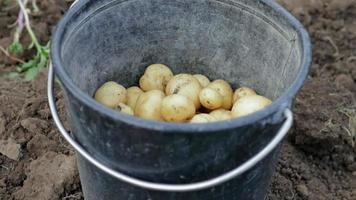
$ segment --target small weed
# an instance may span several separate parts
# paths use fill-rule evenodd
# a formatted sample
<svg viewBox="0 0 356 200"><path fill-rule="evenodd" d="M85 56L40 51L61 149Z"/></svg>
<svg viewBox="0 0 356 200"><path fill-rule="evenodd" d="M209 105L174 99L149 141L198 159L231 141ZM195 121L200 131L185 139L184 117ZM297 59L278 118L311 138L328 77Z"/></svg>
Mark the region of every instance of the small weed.
<svg viewBox="0 0 356 200"><path fill-rule="evenodd" d="M41 45L32 29L31 24L29 17L29 11L26 7L28 0L17 0L20 10L17 21L17 27L14 35L14 39L12 44L8 47L8 51L13 54L19 54L23 53L24 49L23 45L20 42L20 37L24 28L25 28L31 39L31 43L28 48L29 49L36 48L36 54L29 60L25 62L20 64L17 68L17 72L24 75L24 78L29 81L35 78L39 72L47 66L49 62L49 50L50 42L46 45ZM32 0L32 6L35 12L39 12L39 9L36 4L36 0ZM13 75L17 73L12 73Z"/></svg>

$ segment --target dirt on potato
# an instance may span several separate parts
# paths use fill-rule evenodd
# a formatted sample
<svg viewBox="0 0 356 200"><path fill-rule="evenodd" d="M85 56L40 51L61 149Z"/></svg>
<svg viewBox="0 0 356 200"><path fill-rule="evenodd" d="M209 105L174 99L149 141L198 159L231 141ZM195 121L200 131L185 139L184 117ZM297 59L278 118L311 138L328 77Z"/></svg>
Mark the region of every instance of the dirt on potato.
<svg viewBox="0 0 356 200"><path fill-rule="evenodd" d="M356 0L278 0L300 19L310 33L313 45L313 64L306 85L296 99L294 108L295 118L295 123L284 144L275 175L273 179L267 199L272 200L356 200L356 59ZM18 78L7 78L6 74L15 69L17 62L0 51L0 190L0 199L29 200L35 199L48 200L60 200L83 199L73 150L63 139L53 124L47 102L46 91L46 71L43 71L33 82L26 82ZM43 45L48 41L56 23L67 9L71 1L57 0L43 0L38 2L41 12L32 14L33 27ZM12 0L0 0L0 46L6 48L11 42L15 27L10 26L17 20L18 8ZM66 118L63 101L63 94L59 91L56 95L57 104L61 115L66 123ZM31 50L15 56L23 60L27 60L34 54ZM25 33L21 40L23 44L28 45L31 41Z"/></svg>

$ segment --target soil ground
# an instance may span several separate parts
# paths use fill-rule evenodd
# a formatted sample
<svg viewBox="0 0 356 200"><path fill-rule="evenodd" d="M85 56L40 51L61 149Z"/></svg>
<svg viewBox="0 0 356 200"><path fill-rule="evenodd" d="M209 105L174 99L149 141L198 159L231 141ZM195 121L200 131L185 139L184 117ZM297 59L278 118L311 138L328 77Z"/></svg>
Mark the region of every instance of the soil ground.
<svg viewBox="0 0 356 200"><path fill-rule="evenodd" d="M356 200L356 60L356 0L281 0L281 2L301 20L311 35L313 46L313 62L310 75L305 86L296 99L294 108L295 116L295 124L284 144L282 152L267 200ZM46 71L42 72L35 81L26 82L18 78L7 78L6 73L14 70L16 65L15 61L0 52L0 191L0 199L32 200L83 199L73 151L59 134L52 121L47 103L46 92ZM56 0L44 0L38 1L41 13L35 13L32 17L34 28L42 43L46 43L49 39L55 24L68 8L70 1ZM0 46L7 47L11 42L14 29L8 26L16 21L18 10L12 0L0 0ZM56 97L61 115L65 118L62 94L59 92ZM27 51L18 57L24 60L29 59L33 52ZM21 39L24 44L30 44L29 38L25 36Z"/></svg>

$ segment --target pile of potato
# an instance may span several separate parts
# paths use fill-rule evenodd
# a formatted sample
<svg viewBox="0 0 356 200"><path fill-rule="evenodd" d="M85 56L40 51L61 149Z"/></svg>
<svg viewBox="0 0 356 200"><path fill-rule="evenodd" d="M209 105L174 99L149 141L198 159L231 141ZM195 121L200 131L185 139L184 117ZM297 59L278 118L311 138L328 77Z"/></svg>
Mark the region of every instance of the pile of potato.
<svg viewBox="0 0 356 200"><path fill-rule="evenodd" d="M239 88L234 92L229 83L223 80L215 80L211 82L206 76L199 74L192 75L190 74L180 74L174 75L170 68L162 64L154 64L147 67L144 74L139 81L139 87L135 86L126 89L121 85L115 82L111 81L104 84L97 90L94 97L97 101L106 106L124 113L146 119L153 120L171 122L180 122L203 123L213 122L227 120L247 115L257 111L271 104L271 100L257 94L253 89L246 87Z"/></svg>

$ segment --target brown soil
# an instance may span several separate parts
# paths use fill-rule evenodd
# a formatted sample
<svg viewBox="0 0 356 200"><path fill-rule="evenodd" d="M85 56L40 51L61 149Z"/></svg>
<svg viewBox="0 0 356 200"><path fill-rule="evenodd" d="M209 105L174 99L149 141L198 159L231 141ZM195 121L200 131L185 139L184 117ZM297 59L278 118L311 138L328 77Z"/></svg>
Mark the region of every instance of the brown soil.
<svg viewBox="0 0 356 200"><path fill-rule="evenodd" d="M356 0L283 0L286 6L302 20L311 35L314 48L312 69L306 85L295 101L295 125L285 142L275 176L267 199L274 200L286 199L317 200L356 200L356 81ZM52 121L46 100L46 72L44 72L32 82L25 82L19 79L0 78L0 199L24 199L28 200L37 199L45 200L66 199L83 199L73 151L58 133ZM68 3L61 0L44 0L39 2L42 12L33 16L35 30L43 44L48 41L54 25L68 7ZM18 9L11 1L0 0L0 45L6 48L11 42L11 35L15 29L6 27L15 21ZM15 69L15 62L0 52L0 75ZM56 97L61 115L65 118L62 94L58 93ZM33 52L29 51L17 57L26 60ZM29 42L29 38L25 36L21 39L25 44Z"/></svg>

